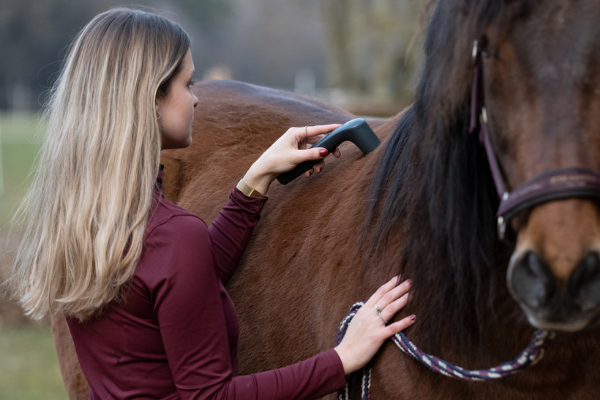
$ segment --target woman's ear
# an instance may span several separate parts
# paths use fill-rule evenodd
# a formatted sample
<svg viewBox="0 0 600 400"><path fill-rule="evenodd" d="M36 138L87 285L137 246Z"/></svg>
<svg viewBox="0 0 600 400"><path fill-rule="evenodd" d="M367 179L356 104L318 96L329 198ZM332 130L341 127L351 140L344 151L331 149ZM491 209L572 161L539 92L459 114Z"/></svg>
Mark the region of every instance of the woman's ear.
<svg viewBox="0 0 600 400"><path fill-rule="evenodd" d="M158 119L160 119L160 112L159 110L158 99L157 102L155 105L155 110L157 118Z"/></svg>

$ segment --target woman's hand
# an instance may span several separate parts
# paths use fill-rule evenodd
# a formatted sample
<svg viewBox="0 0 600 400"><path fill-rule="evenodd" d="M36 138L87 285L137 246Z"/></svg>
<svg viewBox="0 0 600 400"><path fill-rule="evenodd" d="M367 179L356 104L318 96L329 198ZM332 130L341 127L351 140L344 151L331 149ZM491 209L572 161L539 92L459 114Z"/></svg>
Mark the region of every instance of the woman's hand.
<svg viewBox="0 0 600 400"><path fill-rule="evenodd" d="M400 321L385 326L382 318L388 321L401 309L406 305L408 298L408 291L412 282L408 280L397 286L400 277L395 277L378 289L364 305L358 311L352 320L341 343L335 348L342 362L345 374L349 374L365 366L377 352L386 339L403 330L414 323L416 319L414 315L405 318ZM378 314L377 307L381 308L381 318Z"/></svg>
<svg viewBox="0 0 600 400"><path fill-rule="evenodd" d="M315 143L322 138L328 133L340 126L339 124L312 126L296 128L291 128L284 134L268 149L264 152L261 156L251 167L246 174L243 179L248 185L261 193L266 194L269 186L274 179L280 174L291 170L297 165L305 161L312 160L322 160L311 169L304 174L308 177L314 172L320 173L324 167L324 162L323 158L328 154L327 150L323 148L310 148L310 145ZM336 149L333 153L335 157L340 157L339 149Z"/></svg>

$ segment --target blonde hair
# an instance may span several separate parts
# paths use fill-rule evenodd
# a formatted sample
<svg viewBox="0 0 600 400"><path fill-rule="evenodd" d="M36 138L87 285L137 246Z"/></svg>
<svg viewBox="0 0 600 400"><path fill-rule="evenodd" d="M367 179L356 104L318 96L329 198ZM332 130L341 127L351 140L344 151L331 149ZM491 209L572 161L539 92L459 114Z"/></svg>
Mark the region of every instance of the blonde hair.
<svg viewBox="0 0 600 400"><path fill-rule="evenodd" d="M72 45L61 74L51 93L50 101L45 113L47 128L34 180L19 210L17 219L26 229L8 282L28 315L37 319L55 311L83 320L99 314L122 293L123 285L129 281L142 254L145 229L151 208L160 159L161 139L155 108L156 97L167 95L169 81L181 68L181 62L190 45L190 38L180 26L161 16L139 10L119 8L99 14L80 33Z"/></svg>

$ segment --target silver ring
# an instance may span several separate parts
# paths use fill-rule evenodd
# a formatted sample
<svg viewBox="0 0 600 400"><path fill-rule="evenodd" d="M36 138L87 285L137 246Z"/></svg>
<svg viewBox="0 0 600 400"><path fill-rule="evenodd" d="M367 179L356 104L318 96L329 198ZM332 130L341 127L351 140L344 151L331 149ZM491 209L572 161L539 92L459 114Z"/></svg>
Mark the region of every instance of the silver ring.
<svg viewBox="0 0 600 400"><path fill-rule="evenodd" d="M381 314L382 310L378 305L375 306L378 316L386 326L389 324L389 321L388 321L383 318Z"/></svg>

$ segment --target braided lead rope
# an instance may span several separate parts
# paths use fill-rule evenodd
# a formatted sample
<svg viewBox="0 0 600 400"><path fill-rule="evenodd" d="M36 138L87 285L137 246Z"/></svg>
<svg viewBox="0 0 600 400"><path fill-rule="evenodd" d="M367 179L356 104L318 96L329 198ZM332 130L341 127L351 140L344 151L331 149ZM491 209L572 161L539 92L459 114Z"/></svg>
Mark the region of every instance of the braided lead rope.
<svg viewBox="0 0 600 400"><path fill-rule="evenodd" d="M363 367L363 373L361 389L362 389L362 396L364 399L368 399L370 400L371 388L371 369L370 365L366 365L368 366Z"/></svg>
<svg viewBox="0 0 600 400"><path fill-rule="evenodd" d="M431 370L449 377L472 381L483 381L502 378L516 373L536 364L543 358L547 349L556 336L554 331L538 330L534 332L534 337L523 351L512 361L503 363L496 367L485 370L467 370L425 353L419 349L401 332L392 337L392 341L405 353L426 365ZM352 306L348 315L344 318L339 327L336 340L337 345L341 342L353 317L364 304L362 301ZM370 400L371 374L370 366L363 368L362 395L362 400ZM343 391L338 392L338 400L350 400L350 390L347 384Z"/></svg>

